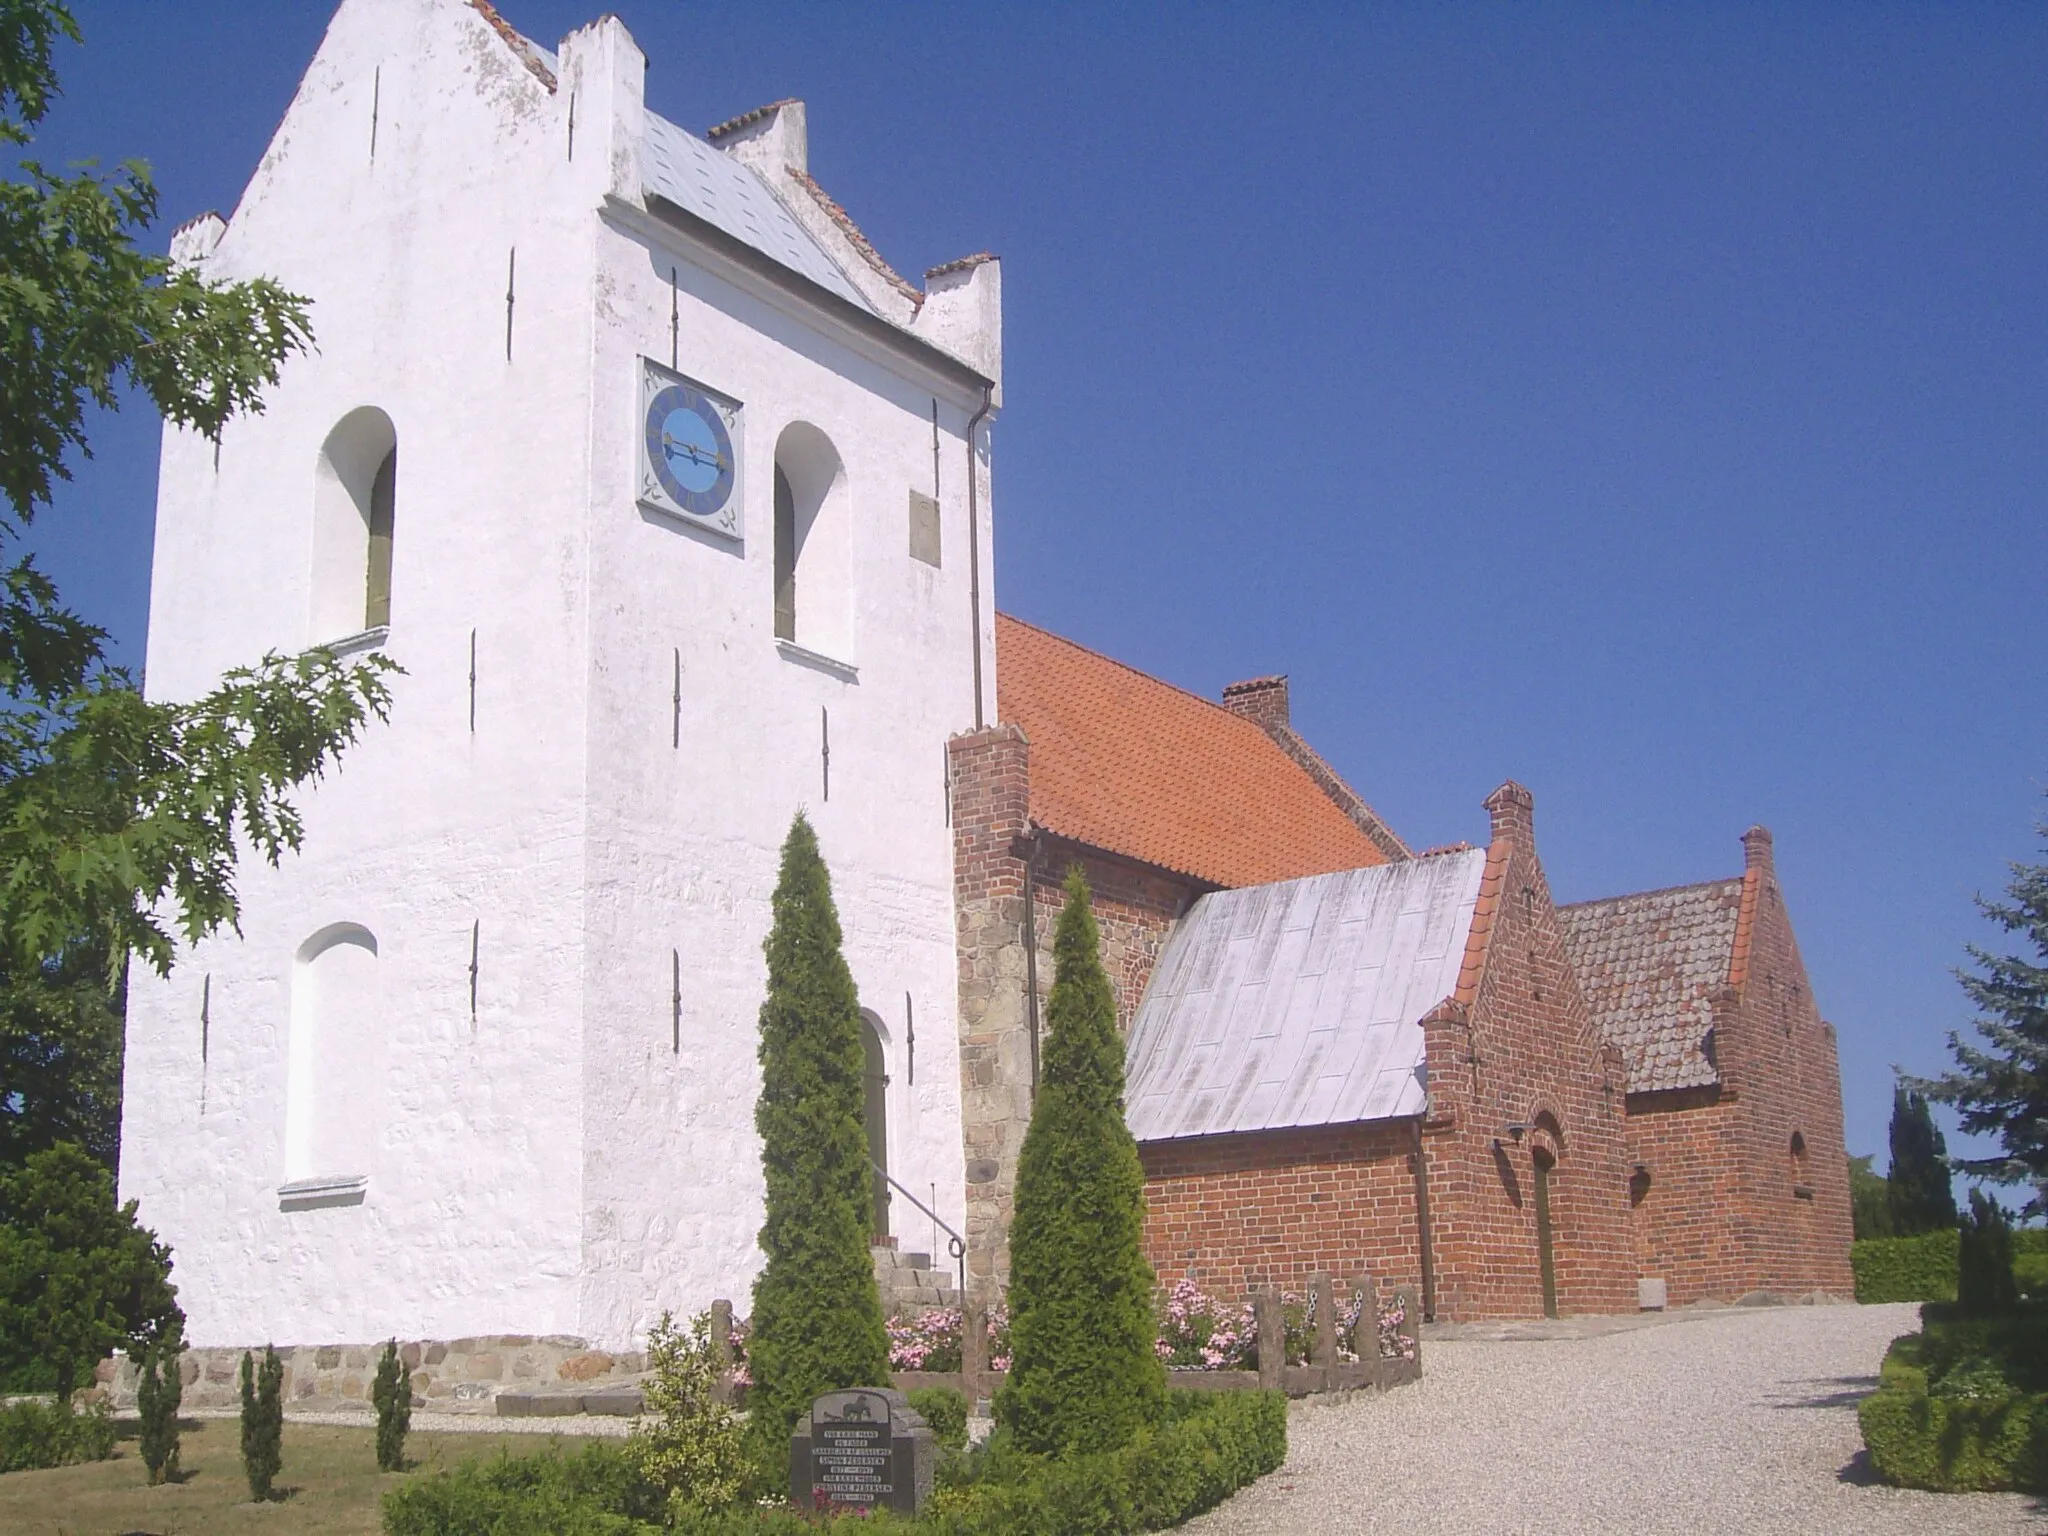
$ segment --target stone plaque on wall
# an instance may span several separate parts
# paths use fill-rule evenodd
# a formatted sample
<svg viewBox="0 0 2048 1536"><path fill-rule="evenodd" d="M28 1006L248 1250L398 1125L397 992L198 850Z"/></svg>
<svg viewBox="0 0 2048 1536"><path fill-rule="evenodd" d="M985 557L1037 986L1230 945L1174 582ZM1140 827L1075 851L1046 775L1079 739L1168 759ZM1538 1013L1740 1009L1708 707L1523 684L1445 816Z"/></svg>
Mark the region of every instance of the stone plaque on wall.
<svg viewBox="0 0 2048 1536"><path fill-rule="evenodd" d="M914 489L909 492L909 552L913 558L934 567L941 566L941 531L939 503L932 497Z"/></svg>

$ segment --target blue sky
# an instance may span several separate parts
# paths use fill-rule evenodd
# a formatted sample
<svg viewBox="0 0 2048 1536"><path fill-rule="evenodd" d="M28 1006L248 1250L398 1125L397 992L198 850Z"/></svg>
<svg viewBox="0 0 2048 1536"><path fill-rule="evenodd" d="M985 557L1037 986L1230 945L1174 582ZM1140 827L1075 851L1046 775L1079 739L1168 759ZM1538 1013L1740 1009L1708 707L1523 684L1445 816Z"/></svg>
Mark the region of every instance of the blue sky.
<svg viewBox="0 0 2048 1536"><path fill-rule="evenodd" d="M1508 776L1533 788L1545 864L1561 901L1735 874L1745 826L1767 823L1822 1010L1840 1027L1850 1149L1883 1153L1891 1064L1934 1071L1969 1011L1951 975L1967 941L1995 938L1970 901L2036 852L2048 763L2048 542L2043 535L2048 475L2048 8L2031 6L804 6L629 0L615 5L649 56L648 102L693 131L783 95L809 102L812 171L906 274L983 247L1005 258L1007 407L997 429L997 589L1004 608L1210 697L1235 678L1290 672L1296 723L1412 844L1484 839L1483 795ZM326 4L79 2L88 45L63 57L67 89L36 152L153 162L169 227L208 206L230 211L325 27ZM156 425L133 408L96 429L96 450L34 538L71 599L139 663L147 612ZM604 5L505 0L507 19L548 45Z"/></svg>

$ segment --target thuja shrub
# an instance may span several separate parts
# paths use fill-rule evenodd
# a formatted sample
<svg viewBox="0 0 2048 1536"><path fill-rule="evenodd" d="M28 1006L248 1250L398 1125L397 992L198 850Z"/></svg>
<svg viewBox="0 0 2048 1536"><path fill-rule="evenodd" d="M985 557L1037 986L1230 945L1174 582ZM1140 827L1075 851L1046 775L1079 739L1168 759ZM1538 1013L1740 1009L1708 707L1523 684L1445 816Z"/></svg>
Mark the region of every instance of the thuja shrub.
<svg viewBox="0 0 2048 1536"><path fill-rule="evenodd" d="M405 1441L409 1432L412 1401L410 1379L394 1339L388 1341L381 1356L373 1382L371 1397L377 1414L376 1453L380 1471L395 1472L403 1470Z"/></svg>
<svg viewBox="0 0 2048 1536"><path fill-rule="evenodd" d="M967 1444L969 1405L965 1394L951 1388L934 1387L914 1390L905 1394L909 1407L918 1413L932 1431L936 1442L943 1449L956 1452L964 1450Z"/></svg>
<svg viewBox="0 0 2048 1536"><path fill-rule="evenodd" d="M818 1395L837 1388L885 1385L889 1366L888 1342L871 1253L872 1179L863 1117L865 1064L856 988L841 951L841 930L815 832L799 813L785 841L766 950L768 985L759 1020L762 1085L756 1112L767 1198L759 1242L766 1260L754 1286L747 1353L749 1454L765 1479L787 1465L789 1439L797 1419Z"/></svg>
<svg viewBox="0 0 2048 1536"><path fill-rule="evenodd" d="M106 1459L112 1456L117 1434L111 1410L102 1402L80 1410L63 1401L22 1400L0 1407L0 1473L48 1468Z"/></svg>
<svg viewBox="0 0 2048 1536"><path fill-rule="evenodd" d="M995 1410L1024 1451L1043 1454L1115 1450L1159 1418L1166 1394L1165 1370L1155 1350L1154 1274L1143 1252L1144 1177L1135 1143L1123 1117L1124 1054L1087 885L1077 868L1070 873L1054 943L1055 981L1049 997L1040 1082L1019 1160L1012 1225L1010 1290L1012 1362Z"/></svg>
<svg viewBox="0 0 2048 1536"><path fill-rule="evenodd" d="M1960 1224L1956 1300L1965 1312L1981 1314L2012 1310L2018 1300L2018 1289L2013 1270L2014 1256L2011 1229L2002 1205L1975 1188L1970 1192L1970 1211Z"/></svg>
<svg viewBox="0 0 2048 1536"><path fill-rule="evenodd" d="M260 1367L246 1350L240 1365L241 1416L240 1421L241 1453L252 1500L261 1503L272 1499L274 1482L282 1467L282 1363L272 1347L266 1346Z"/></svg>
<svg viewBox="0 0 2048 1536"><path fill-rule="evenodd" d="M140 1422L138 1447L150 1486L179 1480L180 1433L177 1419L182 1397L182 1340L175 1331L144 1352L139 1365L137 1403Z"/></svg>

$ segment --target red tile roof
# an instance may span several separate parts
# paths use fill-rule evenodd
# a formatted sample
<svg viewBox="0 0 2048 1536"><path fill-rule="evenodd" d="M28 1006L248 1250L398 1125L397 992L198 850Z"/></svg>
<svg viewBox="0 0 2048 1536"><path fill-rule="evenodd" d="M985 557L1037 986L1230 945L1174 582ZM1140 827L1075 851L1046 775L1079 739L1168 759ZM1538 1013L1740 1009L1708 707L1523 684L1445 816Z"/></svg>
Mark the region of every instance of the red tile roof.
<svg viewBox="0 0 2048 1536"><path fill-rule="evenodd" d="M1056 835L1231 888L1388 863L1387 855L1345 815L1258 725L1210 702L1017 619L996 615L998 718L1021 726L1030 744L1030 819Z"/></svg>

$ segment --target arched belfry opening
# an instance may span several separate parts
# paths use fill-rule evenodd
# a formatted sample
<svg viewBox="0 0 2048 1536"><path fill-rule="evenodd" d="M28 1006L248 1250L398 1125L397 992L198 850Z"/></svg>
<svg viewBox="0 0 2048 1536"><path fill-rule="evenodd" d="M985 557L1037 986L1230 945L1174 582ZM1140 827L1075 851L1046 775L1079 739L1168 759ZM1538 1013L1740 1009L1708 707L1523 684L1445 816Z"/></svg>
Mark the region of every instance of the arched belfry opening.
<svg viewBox="0 0 2048 1536"><path fill-rule="evenodd" d="M814 425L796 421L783 430L776 447L774 472L773 571L774 594L773 623L776 638L824 655L845 659L851 652L852 623L850 498L843 461L828 437Z"/></svg>
<svg viewBox="0 0 2048 1536"><path fill-rule="evenodd" d="M312 644L330 642L390 625L397 480L396 430L388 414L374 407L362 407L343 417L324 441L316 463L313 515L310 622Z"/></svg>
<svg viewBox="0 0 2048 1536"><path fill-rule="evenodd" d="M872 1177L872 1231L877 1238L886 1237L890 1230L890 1195L886 1175L888 1168L887 1101L888 1078L885 1053L880 1030L872 1014L862 1011L861 1034L864 1054L863 1111L869 1160L875 1170Z"/></svg>

